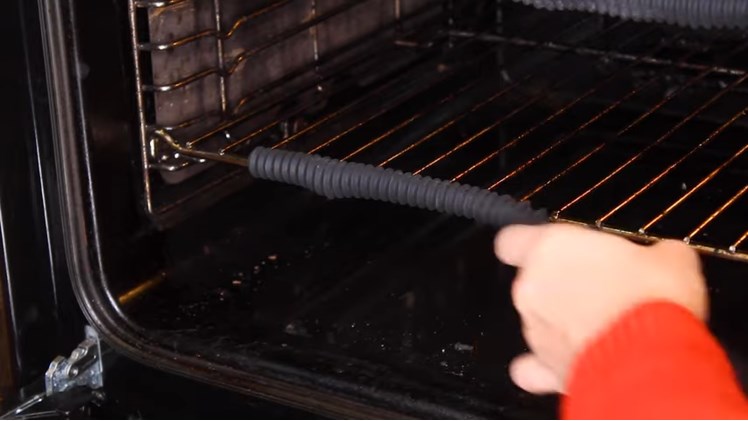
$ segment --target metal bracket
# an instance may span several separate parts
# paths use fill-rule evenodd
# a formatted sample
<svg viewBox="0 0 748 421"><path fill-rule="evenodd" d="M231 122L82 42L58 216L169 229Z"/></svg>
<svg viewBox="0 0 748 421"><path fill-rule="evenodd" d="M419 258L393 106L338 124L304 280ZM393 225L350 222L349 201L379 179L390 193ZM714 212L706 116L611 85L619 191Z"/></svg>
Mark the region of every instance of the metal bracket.
<svg viewBox="0 0 748 421"><path fill-rule="evenodd" d="M103 369L100 340L98 335L92 327L86 325L85 330L86 339L78 345L68 358L57 356L51 363L45 374L46 396L65 391L76 386L85 386L95 390L103 386Z"/></svg>

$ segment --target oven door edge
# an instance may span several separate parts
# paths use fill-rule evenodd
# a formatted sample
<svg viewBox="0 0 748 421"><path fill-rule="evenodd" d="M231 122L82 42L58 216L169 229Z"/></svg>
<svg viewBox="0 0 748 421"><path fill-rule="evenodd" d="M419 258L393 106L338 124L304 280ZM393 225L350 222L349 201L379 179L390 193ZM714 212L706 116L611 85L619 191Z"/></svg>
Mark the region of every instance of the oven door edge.
<svg viewBox="0 0 748 421"><path fill-rule="evenodd" d="M54 180L56 176L50 134L50 125L38 5L35 1L11 0L0 15L0 23L6 43L4 64L0 70L3 80L9 81L5 94L3 129L5 137L0 155L0 283L0 307L8 323L1 325L6 362L0 364L0 378L12 373L12 382L5 384L6 405L12 405L19 399L25 399L27 391L42 378L49 363L57 354L70 351L83 331L83 320L70 287L64 249L58 230L60 224Z"/></svg>

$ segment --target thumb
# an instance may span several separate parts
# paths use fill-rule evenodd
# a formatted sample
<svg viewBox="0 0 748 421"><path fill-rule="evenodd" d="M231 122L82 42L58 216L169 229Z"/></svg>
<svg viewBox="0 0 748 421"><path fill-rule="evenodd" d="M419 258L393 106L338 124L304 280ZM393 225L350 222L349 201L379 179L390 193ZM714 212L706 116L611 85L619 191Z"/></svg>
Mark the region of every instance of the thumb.
<svg viewBox="0 0 748 421"><path fill-rule="evenodd" d="M513 266L520 267L524 266L527 258L536 247L547 230L550 225L538 225L534 226L522 225L514 225L503 228L497 235L494 241L494 248L496 256L504 263Z"/></svg>
<svg viewBox="0 0 748 421"><path fill-rule="evenodd" d="M554 373L533 354L527 353L515 358L511 363L509 368L510 376L515 384L522 389L533 394L549 394L562 392L562 385L555 373Z"/></svg>

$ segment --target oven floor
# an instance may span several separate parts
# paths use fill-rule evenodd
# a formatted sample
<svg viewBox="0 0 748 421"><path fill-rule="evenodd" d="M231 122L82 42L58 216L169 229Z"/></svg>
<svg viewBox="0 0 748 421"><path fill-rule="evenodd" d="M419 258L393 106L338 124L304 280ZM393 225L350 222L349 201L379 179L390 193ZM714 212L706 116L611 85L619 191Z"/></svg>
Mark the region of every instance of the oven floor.
<svg viewBox="0 0 748 421"><path fill-rule="evenodd" d="M317 381L321 387L362 396L370 394L405 405L418 414L429 413L449 417L555 417L555 399L531 397L512 386L507 374L507 363L524 349L517 318L508 295L514 271L497 263L492 254L490 230L426 212L357 201L330 202L293 189L262 183L200 220L215 222L170 235L168 242L175 264L167 273L168 282L136 302L127 312L172 350L240 369L276 370L289 377ZM716 258L705 259L713 296L713 327L727 346L743 380L748 379L748 322L741 316L748 291L745 265ZM207 243L196 244L194 238L211 238ZM198 246L200 254L183 259ZM242 219L251 208L254 218Z"/></svg>
<svg viewBox="0 0 748 421"><path fill-rule="evenodd" d="M294 190L264 184L255 187L252 197L264 194L277 197L259 206L241 196L216 216L216 221L238 221L251 206L255 216L243 225L205 228L209 233L192 230L168 239L176 264L168 273L169 282L134 304L131 315L173 349L239 368L271 361L265 369L281 366L290 375L322 377L328 387L376 393L413 401L419 408L448 416L512 416L553 417L555 400L532 398L513 388L506 373L509 360L524 349L517 318L508 298L512 271L496 263L491 250L492 231L431 214L387 205L350 201L331 203ZM203 245L200 255L185 261L181 257L193 237L211 234L215 240Z"/></svg>

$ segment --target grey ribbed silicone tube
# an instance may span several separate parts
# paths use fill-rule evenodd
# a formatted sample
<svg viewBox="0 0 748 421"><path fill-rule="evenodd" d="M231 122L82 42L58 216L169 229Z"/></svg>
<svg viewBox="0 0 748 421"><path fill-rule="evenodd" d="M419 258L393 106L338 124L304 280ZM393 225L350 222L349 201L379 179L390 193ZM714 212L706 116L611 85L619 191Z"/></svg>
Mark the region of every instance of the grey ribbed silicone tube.
<svg viewBox="0 0 748 421"><path fill-rule="evenodd" d="M256 178L299 186L331 199L342 198L354 198L375 200L435 211L471 219L497 228L511 224L537 224L547 222L548 216L545 211L532 209L529 203L516 201L510 196L502 195L480 188L358 163L346 162L316 155L257 147L250 153L248 161L249 172Z"/></svg>
<svg viewBox="0 0 748 421"><path fill-rule="evenodd" d="M748 0L513 0L524 4L550 10L570 10L594 12L627 19L669 23L696 28L744 28L748 26Z"/></svg>

